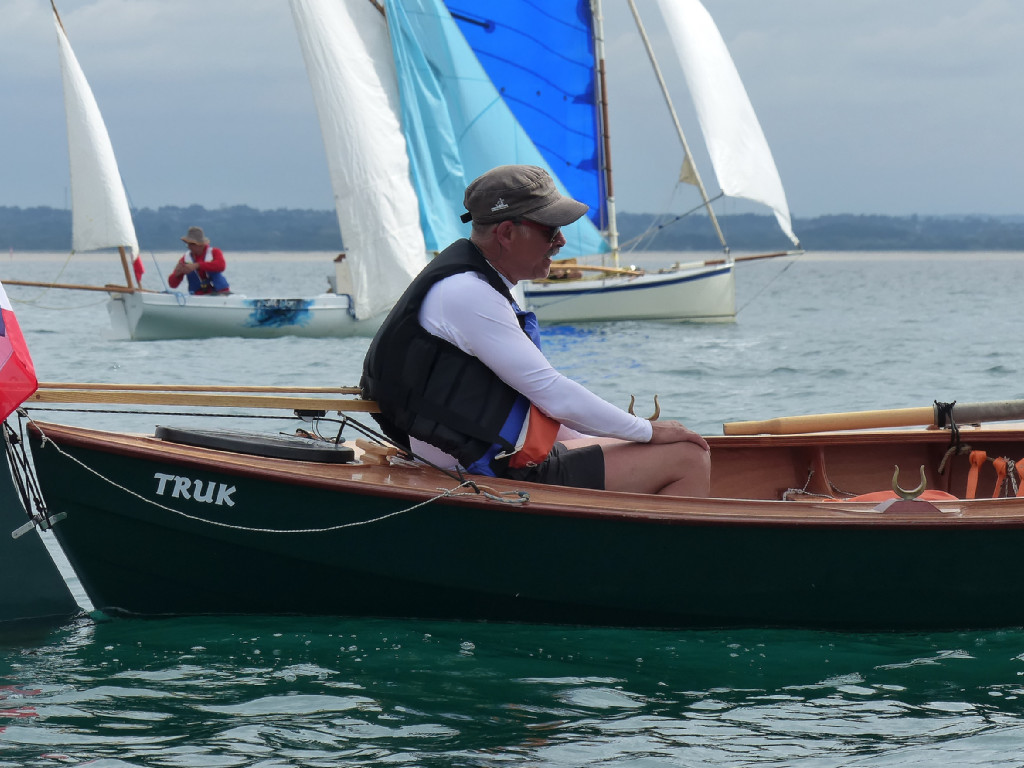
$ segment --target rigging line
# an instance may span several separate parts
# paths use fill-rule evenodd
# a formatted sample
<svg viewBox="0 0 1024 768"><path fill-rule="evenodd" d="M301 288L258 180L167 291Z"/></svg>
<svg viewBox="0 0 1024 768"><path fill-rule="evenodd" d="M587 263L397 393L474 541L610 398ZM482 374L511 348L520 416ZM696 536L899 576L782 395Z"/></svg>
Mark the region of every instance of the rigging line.
<svg viewBox="0 0 1024 768"><path fill-rule="evenodd" d="M736 311L737 316L744 310L781 276L796 263L805 252L801 251L796 257L790 261L769 280L761 286L759 290L754 294L740 307Z"/></svg>
<svg viewBox="0 0 1024 768"><path fill-rule="evenodd" d="M493 500L505 503L524 503L529 501L529 493L518 490L505 492L510 498L504 499L480 489L474 481L435 464L413 452L397 445L384 435L375 431L348 415L343 415L340 419L319 417L313 419L313 428L316 432L320 421L339 424L339 436L344 428L348 426L381 444L391 445L412 458L441 472L456 482L460 483L459 487L470 487L477 493ZM223 418L303 421L301 417L264 414L198 413L118 409L57 408L23 405L18 411L25 411L29 421L36 423L27 414L28 410L36 411L130 415L161 415L198 418ZM340 441L331 439L324 441L337 443Z"/></svg>
<svg viewBox="0 0 1024 768"><path fill-rule="evenodd" d="M445 497L454 495L462 487L470 483L467 481L452 489L439 489L438 495L409 507L384 514L372 519L318 528L296 529L270 529L245 526L202 518L170 507L148 498L112 480L65 451L55 442L49 439L36 424L36 427L43 439L42 446L52 445L62 457L68 459L115 488L161 510L166 511L194 522L203 523L222 528L258 533L285 534L302 534L330 532L379 522L412 511Z"/></svg>
<svg viewBox="0 0 1024 768"><path fill-rule="evenodd" d="M415 510L447 497L456 496L463 487L473 487L476 492L492 498L488 493L478 490L472 480L465 480L452 489L436 489L440 492L435 496L405 508L381 515L371 519L318 528L296 529L270 529L245 526L202 518L173 508L150 499L114 481L66 451L58 444L47 436L35 421L28 417L28 422L34 424L42 439L41 450L51 445L64 458L69 460L113 487L145 503L188 520L221 528L258 533L281 534L303 534L331 532L380 522Z"/></svg>
<svg viewBox="0 0 1024 768"><path fill-rule="evenodd" d="M529 501L529 492L518 490L504 492L509 498L501 498L479 488L475 482L458 473L439 466L420 456L414 452L396 444L391 440L348 415L342 415L340 419L321 417L312 418L314 432L318 430L318 422L336 423L340 425L338 433L339 437L346 426L350 426L357 431L381 444L393 446L410 457L441 472L460 484L452 493L462 487L471 487L474 492L492 500L504 503L525 503ZM304 421L299 415L283 416L264 414L198 413L118 409L55 408L23 405L18 411L25 411L29 421L35 423L27 413L28 410L37 411L87 413L126 415L161 415L198 418L266 419L271 420ZM327 442L339 442L336 440L327 440Z"/></svg>
<svg viewBox="0 0 1024 768"><path fill-rule="evenodd" d="M52 284L56 284L60 280L70 263L71 258L76 254L73 248L68 254L59 270L53 279L48 282L52 285L42 288L33 299L22 299L16 302L34 306L37 305L44 309L52 309L38 304L38 301L50 291L55 289ZM84 307L93 305L81 305Z"/></svg>
<svg viewBox="0 0 1024 768"><path fill-rule="evenodd" d="M35 520L37 511L44 520L47 516L40 489L27 453L21 414L19 414L18 422L20 435L6 420L0 423L3 434L3 448L7 454L11 475L25 511L30 519Z"/></svg>
<svg viewBox="0 0 1024 768"><path fill-rule="evenodd" d="M318 431L318 422L323 421L330 423L340 423L339 436L346 426L351 426L357 431L381 444L393 446L412 459L439 471L460 484L452 493L463 487L469 487L476 493L494 501L512 504L527 503L530 499L529 493L521 490L498 492L479 485L474 481L466 477L460 468L454 471L442 467L428 460L411 450L397 444L385 435L377 432L347 414L343 414L339 419L320 417L314 417L314 431Z"/></svg>
<svg viewBox="0 0 1024 768"><path fill-rule="evenodd" d="M662 223L650 226L647 230L639 235L632 238L620 246L623 248L633 245L648 237L652 237L661 230L670 226L678 222L678 221L699 211L706 206L702 203ZM708 200L713 202L723 197L725 192L721 192Z"/></svg>
<svg viewBox="0 0 1024 768"><path fill-rule="evenodd" d="M693 156L679 120L647 33L642 19L634 0L627 1L667 105L683 149L684 162L680 177L680 181L685 175L699 191L710 222L715 230L723 250L727 255L730 250L712 205L714 198L709 199L705 186L694 161Z"/></svg>
<svg viewBox="0 0 1024 768"><path fill-rule="evenodd" d="M147 249L150 257L155 267L161 286L166 285L166 281L164 277L155 253L152 249Z"/></svg>
<svg viewBox="0 0 1024 768"><path fill-rule="evenodd" d="M122 176L121 181L129 206L129 210L132 218L132 227L135 228L134 219L138 209L134 202L126 184ZM147 248L146 251L152 262L162 285L166 284L159 262L156 257L156 253L151 248ZM141 259L143 251L139 246L136 256ZM138 239L136 234L136 241Z"/></svg>
<svg viewBox="0 0 1024 768"><path fill-rule="evenodd" d="M477 493L482 493L487 496L472 480L468 480L460 471L456 473L440 466L428 460L411 450L400 446L383 434L379 433L346 414L341 416L340 420L342 430L346 426L351 426L356 430L382 444L391 445L411 458L443 473L454 480L470 487ZM521 491L515 491L524 501L528 501L528 495ZM335 419L324 419L317 420L336 421Z"/></svg>
<svg viewBox="0 0 1024 768"><path fill-rule="evenodd" d="M39 302L39 300L20 300L11 298L12 304L31 306L44 310L51 311L74 311L88 308L100 305L107 301L107 299L102 299L98 301L86 304L82 304L71 306L66 306L46 305Z"/></svg>

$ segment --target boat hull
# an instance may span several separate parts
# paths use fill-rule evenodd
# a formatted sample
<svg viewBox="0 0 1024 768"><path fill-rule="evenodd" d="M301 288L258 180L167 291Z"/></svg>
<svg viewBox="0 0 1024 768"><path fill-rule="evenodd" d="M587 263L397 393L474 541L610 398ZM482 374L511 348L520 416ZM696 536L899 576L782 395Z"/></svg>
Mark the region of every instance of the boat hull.
<svg viewBox="0 0 1024 768"><path fill-rule="evenodd" d="M849 629L935 629L1024 625L1024 502L1017 499L903 503L883 512L872 503L820 503L717 499L675 499L487 480L492 492L524 490L530 499L524 504L504 503L465 489L450 496L459 483L429 468L307 464L192 448L148 438L41 425L51 443L31 445L50 511L68 513L53 530L95 607L107 613L145 616L222 613L288 613L663 627L785 626ZM749 452L753 443L720 438L711 450L727 457L734 443Z"/></svg>
<svg viewBox="0 0 1024 768"><path fill-rule="evenodd" d="M274 338L286 336L299 336L316 338L361 336L372 337L383 320L385 314L366 320L356 320L352 314L350 297L346 295L324 294L309 298L254 298L233 294L222 296L194 296L177 292L154 293L134 292L130 293L112 293L107 305L116 337L135 340L190 339L226 336L245 338Z"/></svg>
<svg viewBox="0 0 1024 768"><path fill-rule="evenodd" d="M731 322L736 319L734 265L728 263L715 266L703 266L642 275L567 281L533 282L526 284L525 293L528 305L543 323L560 323L635 320L688 321L693 322Z"/></svg>
<svg viewBox="0 0 1024 768"><path fill-rule="evenodd" d="M8 456L0 439L0 540L0 577L4 586L0 593L0 624L6 629L13 624L35 623L48 624L66 620L82 612L40 536L35 530L29 530L16 539L9 535L29 520L12 478Z"/></svg>

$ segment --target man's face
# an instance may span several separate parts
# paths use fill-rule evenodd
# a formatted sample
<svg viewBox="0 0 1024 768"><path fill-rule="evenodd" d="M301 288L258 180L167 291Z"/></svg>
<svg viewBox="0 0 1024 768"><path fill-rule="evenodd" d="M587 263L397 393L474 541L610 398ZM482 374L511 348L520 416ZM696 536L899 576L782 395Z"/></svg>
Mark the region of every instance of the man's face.
<svg viewBox="0 0 1024 768"><path fill-rule="evenodd" d="M517 275L509 277L515 281L547 278L553 256L557 254L566 241L559 228L541 224L527 219L510 222L520 236L515 238L515 249L511 263Z"/></svg>

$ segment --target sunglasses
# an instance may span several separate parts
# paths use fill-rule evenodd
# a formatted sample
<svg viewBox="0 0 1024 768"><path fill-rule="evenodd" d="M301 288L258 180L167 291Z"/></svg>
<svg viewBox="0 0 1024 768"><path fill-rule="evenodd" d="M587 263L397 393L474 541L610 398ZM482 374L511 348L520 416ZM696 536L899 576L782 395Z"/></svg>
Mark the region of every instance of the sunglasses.
<svg viewBox="0 0 1024 768"><path fill-rule="evenodd" d="M561 233L561 228L543 225L528 219L514 219L513 223L519 225L525 225L536 230L542 234L549 244L553 244Z"/></svg>

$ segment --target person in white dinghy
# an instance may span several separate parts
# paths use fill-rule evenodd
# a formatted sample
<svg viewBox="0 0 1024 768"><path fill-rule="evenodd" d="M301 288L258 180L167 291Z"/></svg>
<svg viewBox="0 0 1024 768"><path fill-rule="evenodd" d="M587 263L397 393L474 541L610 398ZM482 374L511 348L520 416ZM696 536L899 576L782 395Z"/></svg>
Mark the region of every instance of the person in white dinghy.
<svg viewBox="0 0 1024 768"><path fill-rule="evenodd" d="M190 294L197 295L219 294L223 295L230 293L229 285L223 273L226 267L226 261L221 249L212 247L208 238L200 227L192 226L181 240L187 244L189 251L180 258L168 279L169 286L174 289L180 285L183 279L187 279Z"/></svg>

